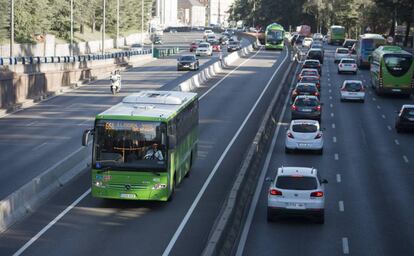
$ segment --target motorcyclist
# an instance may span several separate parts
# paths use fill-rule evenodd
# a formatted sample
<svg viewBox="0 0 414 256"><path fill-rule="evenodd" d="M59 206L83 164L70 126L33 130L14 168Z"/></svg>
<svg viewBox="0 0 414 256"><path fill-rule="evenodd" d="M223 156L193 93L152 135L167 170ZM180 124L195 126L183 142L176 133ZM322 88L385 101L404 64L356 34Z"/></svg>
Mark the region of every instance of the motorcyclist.
<svg viewBox="0 0 414 256"><path fill-rule="evenodd" d="M111 72L110 78L111 84L111 90L115 89L115 92L119 92L121 89L121 78L120 71L118 70L113 71L115 72Z"/></svg>

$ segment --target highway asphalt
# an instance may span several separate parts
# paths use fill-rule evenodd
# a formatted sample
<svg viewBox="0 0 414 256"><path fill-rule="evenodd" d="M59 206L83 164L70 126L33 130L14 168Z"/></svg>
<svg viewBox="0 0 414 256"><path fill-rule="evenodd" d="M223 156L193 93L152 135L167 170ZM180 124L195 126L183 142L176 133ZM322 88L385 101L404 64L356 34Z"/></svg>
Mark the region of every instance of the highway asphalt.
<svg viewBox="0 0 414 256"><path fill-rule="evenodd" d="M140 67L136 67L122 73L122 90L120 94L115 96L111 95L109 87L109 79L98 80L91 84L49 99L34 106L9 115L0 119L0 164L1 168L0 185L0 199L4 198L81 147L79 143L83 130L91 126L94 116L113 105L121 101L123 97L132 92L143 89L157 89L165 85L165 89L170 89L193 75L194 71L176 71L177 55L175 55L153 61ZM170 39L172 44L180 40L189 47L190 42L202 38L203 33L193 32L191 33L177 33ZM200 69L218 59L218 53L214 53L214 57L200 57ZM243 39L243 45L247 45L248 41ZM164 44L168 46L169 40Z"/></svg>
<svg viewBox="0 0 414 256"><path fill-rule="evenodd" d="M290 121L290 110L287 106L275 143L274 150L269 152L270 162L269 167L264 169L266 173L265 177L273 177L280 166L297 166L314 167L318 169L322 177L329 181L325 188L326 193L325 224L318 224L303 218L283 218L271 223L266 221L267 192L269 184L263 180L259 181L260 190L257 204L252 204L252 221L245 224L245 236L235 248L239 255L357 255L414 255L413 243L414 239L414 207L411 203L414 199L414 153L412 149L414 144L414 135L409 133L397 134L394 128L396 113L404 103L413 103L412 99L390 96L378 96L368 87L365 103L339 102L339 87L345 79L360 79L369 87L370 81L369 70L360 70L358 75L337 74L337 67L333 62L334 47L327 45L322 80L322 99L323 105L322 125L326 130L324 134L325 142L323 155L302 153L288 154L284 152L285 129Z"/></svg>
<svg viewBox="0 0 414 256"><path fill-rule="evenodd" d="M91 254L108 255L121 254L144 255L160 255L164 253L172 255L197 255L201 253L213 225L247 148L256 133L261 119L278 85L278 77L282 77L284 69L278 74L261 101L256 102L273 73L286 57L286 51L278 52L261 50L237 61L222 74L206 83L198 92L200 96L199 154L190 177L179 186L171 203L110 201L92 198L89 194L90 178L88 171L84 172L61 190L30 216L0 235L0 255L7 255L15 253L31 239L23 254L28 255L84 255ZM166 83L158 81L153 72L144 77L141 72L124 74L125 79L135 81L137 75L143 76L124 90L123 95L110 96L105 82L83 88L65 96L56 97L55 106L67 105L64 116L54 123L60 125L60 132L66 135L68 144L75 149L79 147L81 131L91 126L94 114L119 101L126 92ZM54 112L51 107L36 107L41 111ZM175 58L172 58L174 65L166 66L166 70L175 69ZM166 65L164 60L157 61L159 66ZM63 212L61 220L52 221ZM246 119L247 114L254 108L251 117ZM141 86L137 81L146 81L145 86ZM206 188L203 194L199 194L204 184ZM81 127L73 128L80 122L84 122ZM72 116L72 108L79 109ZM68 126L65 122L73 122L72 126ZM47 139L48 133L44 130L44 135ZM47 102L50 106L54 99ZM61 111L54 116L61 116ZM152 64L149 68L156 67Z"/></svg>

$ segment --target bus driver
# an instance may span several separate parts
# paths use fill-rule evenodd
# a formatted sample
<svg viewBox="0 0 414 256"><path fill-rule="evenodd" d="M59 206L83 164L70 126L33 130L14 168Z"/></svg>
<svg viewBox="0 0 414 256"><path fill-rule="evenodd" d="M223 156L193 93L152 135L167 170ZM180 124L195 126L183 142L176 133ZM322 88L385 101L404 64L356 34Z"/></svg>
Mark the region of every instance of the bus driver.
<svg viewBox="0 0 414 256"><path fill-rule="evenodd" d="M157 143L153 143L151 148L149 149L144 157L144 159L156 159L162 161L164 160L162 153L158 148L158 144Z"/></svg>

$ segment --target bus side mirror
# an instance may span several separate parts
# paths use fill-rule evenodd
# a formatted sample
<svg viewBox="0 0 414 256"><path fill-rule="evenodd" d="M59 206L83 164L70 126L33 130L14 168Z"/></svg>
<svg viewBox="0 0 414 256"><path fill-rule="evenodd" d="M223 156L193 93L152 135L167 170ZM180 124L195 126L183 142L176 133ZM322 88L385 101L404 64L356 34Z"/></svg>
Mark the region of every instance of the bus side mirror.
<svg viewBox="0 0 414 256"><path fill-rule="evenodd" d="M87 146L88 144L89 139L89 135L94 135L94 131L92 130L85 130L82 137L82 146Z"/></svg>
<svg viewBox="0 0 414 256"><path fill-rule="evenodd" d="M168 135L168 138L169 148L175 148L177 142L176 140L176 136L174 135Z"/></svg>

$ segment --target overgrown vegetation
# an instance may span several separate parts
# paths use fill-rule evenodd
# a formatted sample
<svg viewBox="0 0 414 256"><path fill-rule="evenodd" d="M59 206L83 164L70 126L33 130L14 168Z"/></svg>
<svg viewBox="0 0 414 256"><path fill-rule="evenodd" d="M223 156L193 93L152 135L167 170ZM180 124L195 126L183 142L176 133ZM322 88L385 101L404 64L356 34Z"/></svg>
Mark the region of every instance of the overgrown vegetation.
<svg viewBox="0 0 414 256"><path fill-rule="evenodd" d="M294 27L301 24L307 24L311 25L314 31L319 30L325 33L332 24L341 25L346 27L350 36L354 36L365 31L369 27L372 32L384 34L394 35L394 26L395 22L400 25L406 25L406 38L414 18L414 0L350 0L346 1L338 0L297 0L293 1L279 0L235 0L230 11L230 19L234 21L242 21L249 26L258 25L265 26L273 22L277 22L283 25L287 30L290 26Z"/></svg>
<svg viewBox="0 0 414 256"><path fill-rule="evenodd" d="M14 14L15 20L15 41L21 43L34 42L36 35L53 34L62 39L69 40L70 36L70 0L14 0L15 4ZM81 34L94 33L101 30L103 19L103 0L74 0L74 31ZM120 33L133 31L137 32L141 30L141 5L144 1L144 29L146 29L152 8L155 0L120 0ZM10 0L0 0L0 41L8 40L10 36ZM106 33L110 36L114 36L116 32L117 10L117 0L106 0Z"/></svg>

